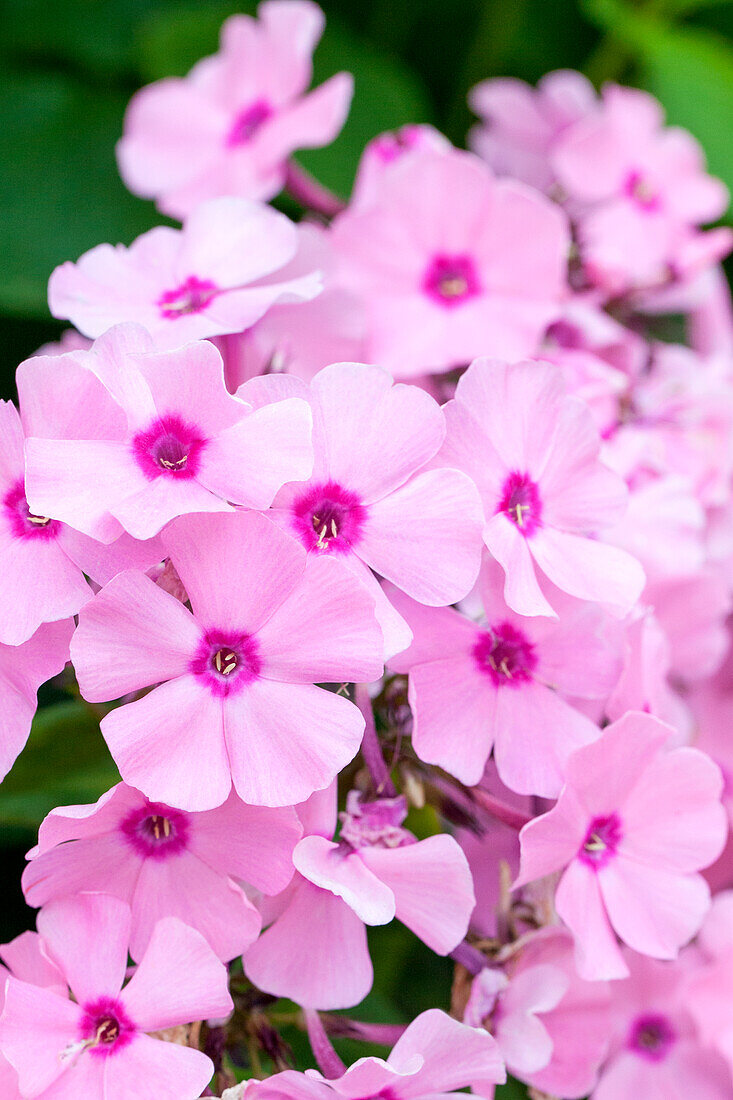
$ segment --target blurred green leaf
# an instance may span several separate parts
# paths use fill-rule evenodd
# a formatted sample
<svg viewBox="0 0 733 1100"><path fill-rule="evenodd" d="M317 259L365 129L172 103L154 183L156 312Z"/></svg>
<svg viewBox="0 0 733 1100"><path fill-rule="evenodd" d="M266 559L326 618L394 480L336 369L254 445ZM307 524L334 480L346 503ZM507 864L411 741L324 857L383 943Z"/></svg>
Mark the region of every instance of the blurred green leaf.
<svg viewBox="0 0 733 1100"><path fill-rule="evenodd" d="M495 1094L496 1100L526 1100L529 1094L526 1086L522 1083L510 1077L505 1085L497 1087Z"/></svg>
<svg viewBox="0 0 733 1100"><path fill-rule="evenodd" d="M161 220L152 207L127 193L118 175L113 147L120 134L126 96L98 89L93 91L66 76L55 74L17 74L7 77L0 101L0 254L4 258L0 272L0 310L19 316L46 317L46 285L54 266L67 259L77 259L82 252L103 241L128 243L136 236Z"/></svg>
<svg viewBox="0 0 733 1100"><path fill-rule="evenodd" d="M0 824L3 828L20 827L36 830L47 813L58 805L93 802L106 790L120 780L100 731L98 722L88 706L81 702L69 701L55 704L37 711L27 746L0 787Z"/></svg>
<svg viewBox="0 0 733 1100"><path fill-rule="evenodd" d="M153 11L140 24L137 34L137 60L141 78L145 83L169 76L184 76L198 60L217 51L221 26L231 14L240 13L255 15L257 4L255 0L205 0L196 7Z"/></svg>

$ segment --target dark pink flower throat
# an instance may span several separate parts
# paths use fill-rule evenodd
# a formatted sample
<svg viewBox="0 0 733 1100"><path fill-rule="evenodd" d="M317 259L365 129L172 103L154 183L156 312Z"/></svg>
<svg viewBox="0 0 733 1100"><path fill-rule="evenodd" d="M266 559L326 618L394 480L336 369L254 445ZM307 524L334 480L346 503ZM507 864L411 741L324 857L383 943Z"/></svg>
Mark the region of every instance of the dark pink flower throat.
<svg viewBox="0 0 733 1100"><path fill-rule="evenodd" d="M161 294L157 302L161 315L167 319L174 320L186 315L201 312L219 292L220 288L210 280L203 280L192 274L184 280L180 285Z"/></svg>
<svg viewBox="0 0 733 1100"><path fill-rule="evenodd" d="M676 1034L668 1018L661 1014L651 1013L638 1017L633 1024L627 1042L628 1048L649 1061L658 1062L665 1058L676 1041Z"/></svg>
<svg viewBox="0 0 733 1100"><path fill-rule="evenodd" d="M137 433L132 439L132 449L139 466L150 480L163 476L179 479L191 479L198 473L201 455L208 442L195 426L184 421L179 416L162 416L146 430Z"/></svg>
<svg viewBox="0 0 733 1100"><path fill-rule="evenodd" d="M186 850L189 836L189 819L186 813L159 803L148 803L134 810L121 821L120 829L128 842L142 858L151 858L158 861L167 859Z"/></svg>
<svg viewBox="0 0 733 1100"><path fill-rule="evenodd" d="M517 687L530 680L537 663L533 645L526 636L509 622L503 622L491 626L477 638L473 651L474 658L480 670L489 677L496 686L506 686Z"/></svg>
<svg viewBox="0 0 733 1100"><path fill-rule="evenodd" d="M55 539L59 533L60 523L45 516L38 516L30 511L25 494L24 481L21 477L8 491L2 501L2 509L10 525L11 530L15 537L23 539L38 539L46 541Z"/></svg>
<svg viewBox="0 0 733 1100"><path fill-rule="evenodd" d="M271 106L264 99L260 99L238 113L228 133L226 140L226 147L231 148L249 143L265 122L271 118L274 112Z"/></svg>
<svg viewBox="0 0 733 1100"><path fill-rule="evenodd" d="M480 293L481 288L473 259L467 254L452 255L448 254L439 254L433 258L424 276L422 287L424 293L445 308L454 308Z"/></svg>
<svg viewBox="0 0 733 1100"><path fill-rule="evenodd" d="M92 1056L105 1058L117 1053L131 1041L137 1029L126 1013L122 1005L118 1000L108 997L102 997L95 1001L84 1005L84 1015L80 1022L80 1037L81 1041L76 1050L80 1051L87 1049Z"/></svg>
<svg viewBox="0 0 733 1100"><path fill-rule="evenodd" d="M623 837L621 822L617 814L614 813L608 816L594 818L589 827L578 855L583 862L597 870L606 865L615 855L618 847Z"/></svg>
<svg viewBox="0 0 733 1100"><path fill-rule="evenodd" d="M294 501L292 508L293 527L308 551L347 553L358 543L366 516L366 510L356 495L334 482L327 482L313 487Z"/></svg>
<svg viewBox="0 0 733 1100"><path fill-rule="evenodd" d="M542 506L537 485L526 473L512 472L505 481L500 502L496 512L505 514L525 537L530 537L541 524L542 514Z"/></svg>
<svg viewBox="0 0 733 1100"><path fill-rule="evenodd" d="M198 651L191 664L191 671L202 680L206 682L212 693L220 697L226 697L237 692L260 676L261 662L255 637L245 633L209 631L202 640Z"/></svg>

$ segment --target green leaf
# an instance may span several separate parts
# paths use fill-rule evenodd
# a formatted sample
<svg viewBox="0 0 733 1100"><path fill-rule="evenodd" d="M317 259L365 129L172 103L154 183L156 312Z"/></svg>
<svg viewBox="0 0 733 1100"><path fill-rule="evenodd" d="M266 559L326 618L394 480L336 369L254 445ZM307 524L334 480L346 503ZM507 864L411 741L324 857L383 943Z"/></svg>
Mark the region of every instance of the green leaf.
<svg viewBox="0 0 733 1100"><path fill-rule="evenodd" d="M138 29L137 61L141 77L146 83L169 76L184 76L198 60L217 51L221 26L230 15L237 13L255 15L257 0L213 0L188 9L152 11Z"/></svg>
<svg viewBox="0 0 733 1100"><path fill-rule="evenodd" d="M20 827L35 830L48 812L58 805L93 802L106 790L119 781L119 775L112 761L99 728L98 720L86 704L75 701L65 701L41 709L36 714L28 743L5 780L0 785L0 824L3 828Z"/></svg>
<svg viewBox="0 0 733 1100"><path fill-rule="evenodd" d="M152 207L127 193L118 175L113 147L120 134L126 96L88 88L61 74L11 74L0 99L0 253L3 261L0 270L0 310L20 316L47 317L46 286L53 267L67 259L76 260L81 253L101 242L126 243L161 220Z"/></svg>

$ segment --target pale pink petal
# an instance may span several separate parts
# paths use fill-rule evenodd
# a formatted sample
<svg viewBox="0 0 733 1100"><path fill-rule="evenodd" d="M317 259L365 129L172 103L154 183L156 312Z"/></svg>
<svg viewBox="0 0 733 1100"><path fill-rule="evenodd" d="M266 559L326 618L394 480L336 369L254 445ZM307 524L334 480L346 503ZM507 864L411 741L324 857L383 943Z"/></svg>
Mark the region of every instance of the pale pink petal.
<svg viewBox="0 0 733 1100"><path fill-rule="evenodd" d="M536 562L551 581L564 591L580 599L587 599L607 605L620 615L628 613L640 596L645 584L644 572L638 561L625 551L605 543L545 527L536 531L530 543L531 552Z"/></svg>
<svg viewBox="0 0 733 1100"><path fill-rule="evenodd" d="M520 835L521 853L520 871L514 883L514 889L542 878L559 870L572 861L577 854L585 838L588 823L583 807L578 805L571 791L566 790L562 797L548 813L535 818L522 828Z"/></svg>
<svg viewBox="0 0 733 1100"><path fill-rule="evenodd" d="M58 898L68 897L83 891L100 892L112 895L130 904L140 868L140 859L127 845L118 832L86 837L49 849L30 861L23 874L22 885L28 905L38 907Z"/></svg>
<svg viewBox="0 0 733 1100"><path fill-rule="evenodd" d="M258 936L261 926L260 915L238 886L230 879L212 869L188 851L166 860L145 859L140 868L131 903L133 918L129 954L138 961L143 957L158 920L174 916L202 934L217 957L226 962L241 954Z"/></svg>
<svg viewBox="0 0 733 1100"><path fill-rule="evenodd" d="M78 1005L47 990L10 978L6 984L4 1009L0 1022L0 1048L5 1056L18 1072L22 1094L35 1097L54 1084L64 1071L65 1067L58 1057L67 1047L78 1041L79 1027L83 1012Z"/></svg>
<svg viewBox="0 0 733 1100"><path fill-rule="evenodd" d="M191 601L194 613L205 626L221 630L229 628L253 632L261 627L295 587L305 571L306 553L294 540L263 516L256 513L239 512L221 516L186 516L167 529L163 539Z"/></svg>
<svg viewBox="0 0 733 1100"><path fill-rule="evenodd" d="M500 501L502 485L510 471L497 452L484 428L481 418L481 409L469 408L464 402L453 399L443 406L447 427L446 437L436 462L440 465L462 469L472 478L480 493L487 518L492 515Z"/></svg>
<svg viewBox="0 0 733 1100"><path fill-rule="evenodd" d="M579 975L587 981L597 981L624 978L629 972L606 913L598 876L595 870L579 860L574 860L562 876L555 895L555 906L558 914L575 937L577 970Z"/></svg>
<svg viewBox="0 0 733 1100"><path fill-rule="evenodd" d="M287 482L304 480L312 474L313 452L311 441L312 416L309 405L304 401L294 398L268 405L251 413L236 424L211 439L203 454L198 479L211 492L229 501L252 508L264 509L269 507L279 489Z"/></svg>
<svg viewBox="0 0 733 1100"><path fill-rule="evenodd" d="M532 557L527 540L504 514L496 514L488 521L483 531L483 539L492 556L496 559L505 571L504 597L508 606L521 615L557 617L539 586Z"/></svg>
<svg viewBox="0 0 733 1100"><path fill-rule="evenodd" d="M141 1081L156 1100L180 1100L201 1095L211 1078L214 1068L210 1058L201 1051L173 1042L165 1042L147 1035L138 1033L117 1059L110 1059L103 1063L105 1072L104 1100L129 1100L140 1095ZM90 1100L100 1094L81 1090L69 1096L67 1100L81 1100L84 1095Z"/></svg>
<svg viewBox="0 0 733 1100"><path fill-rule="evenodd" d="M79 568L68 558L56 540L18 538L10 529L9 522L0 516L0 569L3 579L0 589L0 643L17 646L29 640L44 623L65 619L76 613L91 596L91 591Z"/></svg>
<svg viewBox="0 0 733 1100"><path fill-rule="evenodd" d="M291 684L260 680L249 685L241 693L225 701L224 718L226 743L234 786L242 800L256 805L273 806L293 805L328 785L339 771L352 760L358 750L364 728L364 720L358 709L345 698L309 684ZM189 781L193 792L202 781L193 774Z"/></svg>
<svg viewBox="0 0 733 1100"><path fill-rule="evenodd" d="M228 874L245 882L268 894L274 894L286 888L293 874L292 852L303 831L295 811L288 808L277 809L245 805L233 791L226 802L215 810L198 815L190 821L189 850L221 874Z"/></svg>
<svg viewBox="0 0 733 1100"><path fill-rule="evenodd" d="M140 541L123 532L113 542L104 544L64 525L59 534L59 543L68 557L93 581L101 587L119 573L132 569L145 571L162 562L165 555L160 541L156 538Z"/></svg>
<svg viewBox="0 0 733 1100"><path fill-rule="evenodd" d="M294 854L294 863L296 870L315 885L330 892L343 899L365 924L376 925L389 923L395 916L395 900L392 890L370 871L366 861L361 859L361 853L350 850L319 836L307 836L299 843Z"/></svg>
<svg viewBox="0 0 733 1100"><path fill-rule="evenodd" d="M0 947L0 957L16 978L36 986L49 989L63 997L67 996L67 985L61 972L49 957L40 936L36 932L26 931Z"/></svg>
<svg viewBox="0 0 733 1100"><path fill-rule="evenodd" d="M373 972L368 952L365 925L340 898L301 879L286 911L258 940L247 952L243 961L246 974L259 988L278 996L286 996L303 1006L324 1009L347 1008L360 1002L372 988Z"/></svg>
<svg viewBox="0 0 733 1100"><path fill-rule="evenodd" d="M232 511L232 506L223 499L215 495L193 478L179 480L162 475L152 481L148 481L136 491L110 506L110 512L133 538L144 540L154 537L173 519L193 513L216 513Z"/></svg>
<svg viewBox="0 0 733 1100"><path fill-rule="evenodd" d="M392 849L364 848L360 854L365 864L394 894L397 918L434 951L442 955L448 954L464 938L475 902L471 875L465 855L455 840L448 835L432 836L418 843Z"/></svg>
<svg viewBox="0 0 733 1100"><path fill-rule="evenodd" d="M336 74L311 92L298 98L293 104L275 116L268 127L264 154L271 163L285 160L294 149L317 148L330 143L339 133L347 116L353 92L353 77L347 72Z"/></svg>
<svg viewBox="0 0 733 1100"><path fill-rule="evenodd" d="M257 633L262 657L262 676L269 679L300 683L352 681L369 682L376 680L383 672L383 638L375 617L373 598L352 572L334 557L310 555L301 583L296 586Z"/></svg>
<svg viewBox="0 0 733 1100"><path fill-rule="evenodd" d="M216 697L192 675L186 675L160 685L144 697L113 710L102 720L101 727L111 753L125 781L143 791L149 798L186 810L210 809L224 802L231 789L230 764L224 737L221 700Z"/></svg>
<svg viewBox="0 0 733 1100"><path fill-rule="evenodd" d="M249 283L281 268L294 257L297 247L297 228L290 219L268 206L239 197L221 197L201 204L187 217L176 264L176 275L182 281L192 273L212 281L221 288L233 288ZM252 322L243 322L242 329Z"/></svg>
<svg viewBox="0 0 733 1100"><path fill-rule="evenodd" d="M92 702L110 700L160 681L186 674L201 638L201 632L194 618L181 603L142 573L127 571L114 577L82 611L71 647L72 656L82 694Z"/></svg>
<svg viewBox="0 0 733 1100"><path fill-rule="evenodd" d="M396 587L388 583L384 588L385 594L412 630L413 638L411 644L388 662L391 669L397 672L408 672L413 666L443 659L448 651L454 656L471 654L480 633L480 628L473 622L451 608L430 608L412 599Z"/></svg>
<svg viewBox="0 0 733 1100"><path fill-rule="evenodd" d="M445 433L444 418L436 402L424 391L414 387L393 383L391 375L380 367L343 363L324 368L313 380L312 391L320 405L323 427L323 442L328 458L330 477L356 493L364 503L372 503L395 489L437 453Z"/></svg>
<svg viewBox="0 0 733 1100"><path fill-rule="evenodd" d="M143 958L121 996L121 1001L139 1029L149 1031L172 1027L201 1019L226 1017L234 1008L229 994L226 968L216 957L201 934L174 917L167 917L157 923Z"/></svg>
<svg viewBox="0 0 733 1100"><path fill-rule="evenodd" d="M341 558L344 565L353 572L374 601L374 615L382 633L384 644L383 659L385 663L395 655L405 650L412 642L412 632L408 624L387 596L383 586L368 566L354 553L349 553ZM394 592L400 591L392 587Z"/></svg>
<svg viewBox="0 0 733 1100"><path fill-rule="evenodd" d="M438 764L469 786L480 782L493 741L496 692L488 678L472 666L472 658L456 657L415 666L411 670L409 680L409 699L413 715L413 745L418 756L427 763Z"/></svg>
<svg viewBox="0 0 733 1100"><path fill-rule="evenodd" d="M39 842L27 855L31 859L42 852L47 851L67 840L97 836L116 829L120 819L127 812L143 806L145 802L143 794L119 782L100 797L96 803L57 807L46 816L39 829Z"/></svg>
<svg viewBox="0 0 733 1100"><path fill-rule="evenodd" d="M467 1083L502 1084L506 1078L503 1062L496 1041L483 1029L469 1027L460 1023L438 1009L430 1009L416 1018L397 1042L389 1057L389 1064L396 1069L407 1070L416 1055L423 1056L424 1063L414 1081L400 1089L404 1097L426 1097L432 1093L443 1094L464 1087Z"/></svg>
<svg viewBox="0 0 733 1100"><path fill-rule="evenodd" d="M597 741L577 751L568 763L567 775L568 783L588 817L614 813L622 806L645 770L658 754L672 733L672 728L647 714L629 711L625 716L605 728Z"/></svg>
<svg viewBox="0 0 733 1100"><path fill-rule="evenodd" d="M710 889L700 875L683 875L664 866L637 863L620 853L599 872L598 882L611 924L624 942L641 953L658 958L675 958L680 948L690 940L699 929L710 906Z"/></svg>
<svg viewBox="0 0 733 1100"><path fill-rule="evenodd" d="M360 556L377 572L422 603L442 605L456 602L469 592L476 580L480 566L482 513L478 494L471 480L459 470L438 469L419 474L387 496L370 506L357 550Z"/></svg>
<svg viewBox="0 0 733 1100"><path fill-rule="evenodd" d="M50 902L38 915L37 927L52 958L59 966L78 1002L92 1001L102 996L116 997L121 989L126 972L131 919L129 906L117 898L97 893L83 893L74 897ZM94 944L94 950L90 951L90 944Z"/></svg>
<svg viewBox="0 0 733 1100"><path fill-rule="evenodd" d="M553 1043L542 1021L531 1013L515 1012L507 1015L497 1026L497 1037L502 1054L509 1069L515 1073L526 1074L535 1073L547 1066L551 1059L553 1051Z"/></svg>

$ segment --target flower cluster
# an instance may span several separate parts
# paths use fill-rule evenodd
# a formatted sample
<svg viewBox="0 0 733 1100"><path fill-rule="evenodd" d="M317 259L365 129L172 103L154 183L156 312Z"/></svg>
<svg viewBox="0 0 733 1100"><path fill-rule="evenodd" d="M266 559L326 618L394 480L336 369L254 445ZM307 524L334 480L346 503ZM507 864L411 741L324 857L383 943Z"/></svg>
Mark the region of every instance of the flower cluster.
<svg viewBox="0 0 733 1100"><path fill-rule="evenodd" d="M235 16L224 25L220 49L186 76L143 88L131 102L117 156L125 183L183 225L150 230L129 246L102 244L52 273L49 308L76 328L17 368L18 405L0 403L0 773L8 773L28 738L39 686L53 677L92 707L122 780L94 804L56 807L42 823L21 883L38 928L1 947L0 1081L4 1100L189 1100L216 1092L246 1100L428 1099L466 1088L489 1100L508 1073L551 1096L733 1098L733 847L725 845L733 809L731 615L733 588L733 312L719 264L733 242L728 228L706 229L728 202L690 134L665 125L659 105L644 92L608 85L598 95L579 73L553 72L536 89L502 78L475 87L469 153L425 125L378 137L365 149L348 205L303 172L292 153L333 140L347 116L352 82L345 73L308 92L323 17L311 0L264 0L257 17ZM430 951L455 960L454 987L405 1027L340 1016L370 994L374 976L367 929L397 920ZM320 1069L295 1069L273 1004L293 1000ZM328 1033L392 1047L389 1057L342 1063ZM297 224L267 203L285 186L305 212ZM660 340L660 318L674 312L685 324L685 344Z"/></svg>

